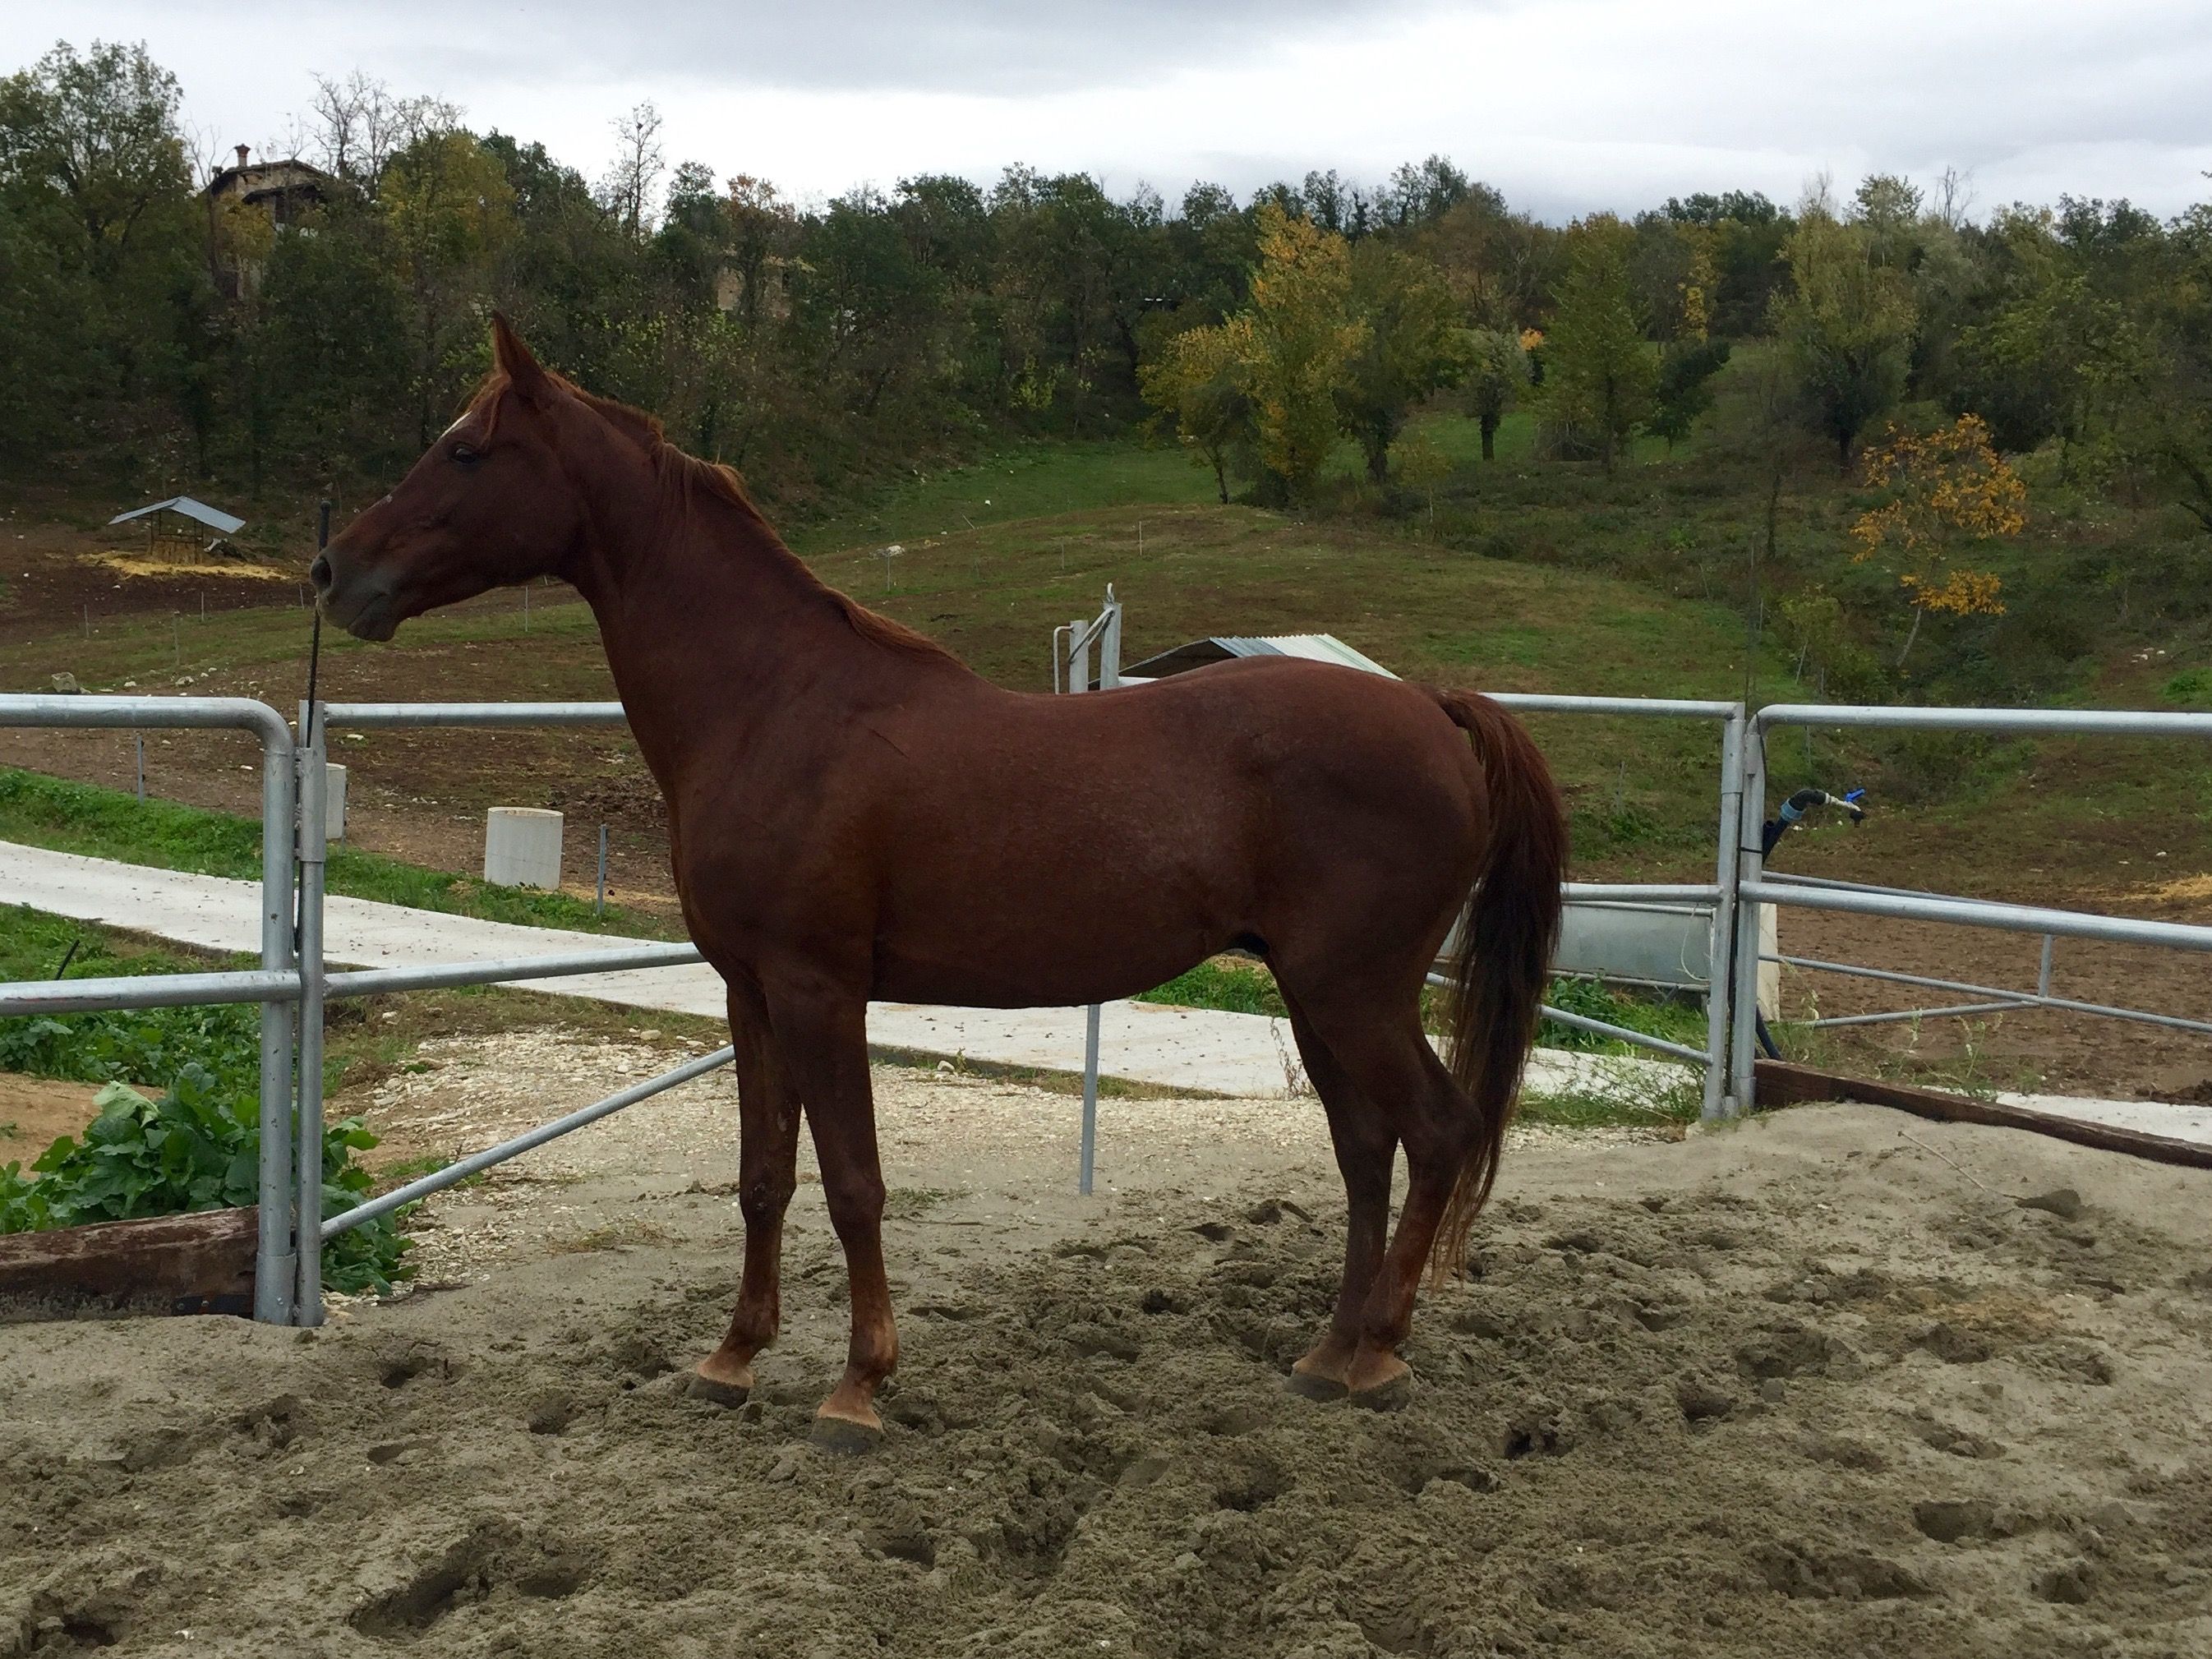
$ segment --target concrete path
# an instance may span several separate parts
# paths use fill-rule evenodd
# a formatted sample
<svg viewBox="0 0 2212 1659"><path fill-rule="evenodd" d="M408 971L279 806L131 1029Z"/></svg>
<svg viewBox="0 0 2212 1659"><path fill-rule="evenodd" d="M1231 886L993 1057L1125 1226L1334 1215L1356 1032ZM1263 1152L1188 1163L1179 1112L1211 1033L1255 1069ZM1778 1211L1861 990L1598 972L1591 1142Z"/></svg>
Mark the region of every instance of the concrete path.
<svg viewBox="0 0 2212 1659"><path fill-rule="evenodd" d="M258 950L258 884L167 871L0 842L0 903L22 905L214 950L250 952ZM1102 1072L1127 1080L1252 1097L1284 1097L1304 1081L1286 1023L1261 1017L1120 1000L1102 1010ZM384 967L574 953L614 945L608 936L516 926L334 896L325 902L326 959L334 965ZM869 1040L878 1046L993 1063L1079 1073L1083 1066L1084 1018L1082 1009L981 1010L876 1002L869 1010ZM724 1018L722 981L702 965L525 981L528 988L646 1009ZM1532 1061L1528 1087L1542 1094L1587 1090L1643 1097L1680 1083L1686 1070L1662 1062L1540 1050ZM2008 1093L1997 1099L2034 1109L2212 1144L2212 1107Z"/></svg>

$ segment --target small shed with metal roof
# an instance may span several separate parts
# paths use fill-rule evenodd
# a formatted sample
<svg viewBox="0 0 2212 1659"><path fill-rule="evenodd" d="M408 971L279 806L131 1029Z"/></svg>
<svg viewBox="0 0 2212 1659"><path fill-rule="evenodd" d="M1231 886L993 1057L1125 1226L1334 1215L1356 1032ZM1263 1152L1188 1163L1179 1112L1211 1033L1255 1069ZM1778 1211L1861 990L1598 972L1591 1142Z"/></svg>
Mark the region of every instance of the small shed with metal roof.
<svg viewBox="0 0 2212 1659"><path fill-rule="evenodd" d="M1234 658L1290 657L1334 663L1393 678L1393 672L1330 634L1301 634L1273 636L1212 636L1187 643L1131 665L1121 674L1121 682L1157 679Z"/></svg>
<svg viewBox="0 0 2212 1659"><path fill-rule="evenodd" d="M148 532L147 550L149 555L192 562L219 550L224 539L244 527L245 520L182 495L118 514L109 521L111 526L145 520Z"/></svg>

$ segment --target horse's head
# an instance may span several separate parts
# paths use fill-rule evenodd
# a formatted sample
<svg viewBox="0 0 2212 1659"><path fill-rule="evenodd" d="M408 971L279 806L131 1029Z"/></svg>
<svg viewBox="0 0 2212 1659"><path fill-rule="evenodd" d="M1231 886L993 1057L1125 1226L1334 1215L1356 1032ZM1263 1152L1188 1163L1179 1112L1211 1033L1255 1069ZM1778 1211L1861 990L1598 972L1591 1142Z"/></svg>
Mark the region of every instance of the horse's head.
<svg viewBox="0 0 2212 1659"><path fill-rule="evenodd" d="M387 641L403 620L496 587L561 571L567 566L583 525L582 504L574 481L562 471L554 438L562 417L584 410L567 385L542 368L502 318L494 318L495 372L466 411L438 438L396 488L356 518L314 560L310 571L324 613L360 638Z"/></svg>

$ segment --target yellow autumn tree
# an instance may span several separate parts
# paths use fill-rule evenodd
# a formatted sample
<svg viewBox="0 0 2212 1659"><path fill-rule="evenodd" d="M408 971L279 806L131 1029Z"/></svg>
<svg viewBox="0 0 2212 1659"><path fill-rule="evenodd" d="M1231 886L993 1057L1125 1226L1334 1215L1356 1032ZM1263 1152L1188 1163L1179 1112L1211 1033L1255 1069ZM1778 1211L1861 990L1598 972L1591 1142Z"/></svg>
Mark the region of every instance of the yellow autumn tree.
<svg viewBox="0 0 2212 1659"><path fill-rule="evenodd" d="M1702 343L1709 337L1711 304L1717 295L1718 279L1711 250L1712 236L1710 229L1692 226L1682 227L1689 248L1688 267L1680 287L1681 313L1677 338Z"/></svg>
<svg viewBox="0 0 2212 1659"><path fill-rule="evenodd" d="M1901 666L1928 612L1952 615L2003 614L2001 579L1992 572L1960 567L1952 561L1959 546L2014 537L2025 527L2025 484L1995 451L1986 423L1970 413L1951 426L1925 435L1896 432L1864 454L1866 481L1889 492L1888 499L1858 516L1849 530L1854 563L1880 560L1893 572L1914 617L1898 663Z"/></svg>
<svg viewBox="0 0 2212 1659"><path fill-rule="evenodd" d="M1146 400L1172 417L1180 443L1213 472L1221 504L1230 502L1227 476L1232 456L1248 451L1252 415L1246 363L1254 352L1249 318L1240 316L1220 325L1188 330L1172 337L1158 356L1140 371L1140 386Z"/></svg>
<svg viewBox="0 0 2212 1659"><path fill-rule="evenodd" d="M1366 326L1347 315L1352 276L1346 240L1269 204L1261 206L1257 218L1260 262L1252 276L1250 308L1241 343L1261 465L1285 496L1296 500L1306 493L1337 441L1339 426L1335 395L1350 359L1366 340Z"/></svg>
<svg viewBox="0 0 2212 1659"><path fill-rule="evenodd" d="M1279 501L1302 499L1334 447L1340 428L1337 394L1346 380L1349 364L1369 340L1368 326L1351 316L1352 265L1346 239L1267 203L1257 215L1259 262L1252 273L1249 307L1218 325L1177 334L1139 377L1147 400L1175 418L1179 436L1214 473L1223 500L1226 501L1226 462L1236 455L1255 459L1265 493Z"/></svg>

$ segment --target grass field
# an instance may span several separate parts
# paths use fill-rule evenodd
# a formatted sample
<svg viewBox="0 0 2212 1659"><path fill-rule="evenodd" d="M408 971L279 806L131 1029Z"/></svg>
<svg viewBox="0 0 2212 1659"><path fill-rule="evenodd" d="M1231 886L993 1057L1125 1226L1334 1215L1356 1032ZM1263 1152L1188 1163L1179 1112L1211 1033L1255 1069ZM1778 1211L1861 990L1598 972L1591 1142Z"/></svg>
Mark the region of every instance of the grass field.
<svg viewBox="0 0 2212 1659"><path fill-rule="evenodd" d="M1498 461L1479 464L1474 423L1452 413L1425 416L1414 428L1458 464L1428 510L1367 490L1348 443L1331 462L1330 513L1310 518L1214 503L1212 475L1170 444L1010 442L971 466L916 475L862 512L803 528L794 545L826 579L934 636L1001 684L1043 690L1053 627L1095 612L1109 581L1127 606L1126 662L1211 632L1331 631L1407 676L1491 690L1817 700L1824 668L1752 581L1747 556L1764 533L1764 498L1719 438L1702 438L1672 461L1651 441L1613 474L1536 460L1531 419L1516 412L1500 431ZM1770 752L1776 786L1869 784L1882 807L1909 806L1938 860L1950 836L2013 846L2065 842L2070 827L2140 838L2190 869L2212 866L2212 769L2175 748L1796 735ZM392 648L325 637L323 684L331 696L606 698L612 694L590 613L558 586L499 592L410 623ZM1710 844L1717 733L1692 726L1569 718L1532 720L1571 797L1577 866L1593 872L1696 874ZM0 688L40 689L63 669L92 689L244 693L287 708L304 682L307 615L282 591L265 606L199 619L157 612L94 615L88 629L0 645ZM2057 609L2079 614L2074 632L2003 618L1929 624L1923 656L1969 665L1958 684L1885 685L1883 696L1966 695L2106 705L2189 706L2211 694L2195 634L2100 653L2099 640L2128 638L2129 590L2099 585ZM554 787L622 776L648 788L625 743L537 733L447 743L380 732L337 744L356 775L356 806L371 812L381 790L457 819L497 802L568 805ZM1772 581L1880 584L1881 572L1852 568L1841 550L1854 495L1818 471L1793 476L1778 503ZM2054 511L2043 541L2008 553L2021 587L2060 578L2084 544L2116 532ZM0 805L19 833L131 844L76 810ZM464 882L429 901L495 915ZM392 872L348 866L342 878L372 896ZM155 856L181 858L201 830L156 836ZM580 926L556 897L515 916Z"/></svg>

